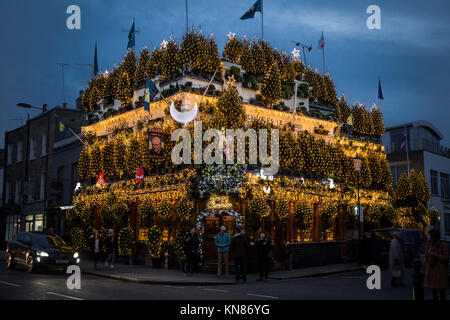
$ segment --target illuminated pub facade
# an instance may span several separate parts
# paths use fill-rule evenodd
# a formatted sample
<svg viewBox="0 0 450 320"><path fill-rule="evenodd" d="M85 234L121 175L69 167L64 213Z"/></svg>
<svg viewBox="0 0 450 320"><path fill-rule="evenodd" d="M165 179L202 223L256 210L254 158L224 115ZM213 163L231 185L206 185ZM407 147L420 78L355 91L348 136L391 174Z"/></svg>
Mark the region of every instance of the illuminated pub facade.
<svg viewBox="0 0 450 320"><path fill-rule="evenodd" d="M136 257L136 262L160 266L165 256L173 263L184 259L184 238L189 229L195 226L201 238L201 261L206 264L216 260L215 237L222 225L227 226L227 232L232 236L238 227L244 227L251 242L255 242L260 231L264 231L271 237L276 262L292 267L337 262L354 258L354 244L363 229L390 225L393 212L389 190L392 186L389 168L383 148L375 137L357 138L346 132L340 123L337 108L318 104L316 99L304 93L282 98L277 108L265 106L257 99L262 89L249 88L239 76L245 74L242 66L221 60L218 74L212 80L207 77L186 72L169 79L160 75L152 79L160 92L147 109L143 105L146 87L142 86L132 90L132 102L126 111L116 98L110 101L100 100L90 111L91 124L83 128L86 146L80 154L78 172L83 181L83 187L76 191L72 208L67 213L74 245L80 249L89 250L86 239L95 227L103 236L107 229L115 229L119 237L119 255ZM279 129L280 170L275 176L265 175L261 164L199 164L191 163L174 164L171 157L173 148L182 140L171 141L172 134L176 129L185 128L192 134L192 151L196 139L203 139L203 132L219 125L230 125L237 130L236 122L245 129L267 129L268 136L273 129ZM183 125L172 118L170 107L173 103L178 112L189 112L195 105L200 108L194 120L202 122L203 128L196 137L193 120ZM304 73L295 80L297 89L305 86L308 94L308 78ZM362 224L355 208L359 202L364 209L364 218ZM200 147L203 151L209 144L205 139ZM249 258L252 262L254 253L252 248Z"/></svg>

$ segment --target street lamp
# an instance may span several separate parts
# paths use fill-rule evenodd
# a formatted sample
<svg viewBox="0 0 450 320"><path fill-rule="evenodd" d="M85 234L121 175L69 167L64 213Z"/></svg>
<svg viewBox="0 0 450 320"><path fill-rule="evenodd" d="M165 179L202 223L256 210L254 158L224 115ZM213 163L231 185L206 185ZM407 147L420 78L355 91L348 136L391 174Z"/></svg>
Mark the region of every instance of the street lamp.
<svg viewBox="0 0 450 320"><path fill-rule="evenodd" d="M17 106L18 107L30 109L31 108L35 109L42 110L42 112L46 112L47 110L47 104L43 104L43 106L41 107L36 107L29 105L31 104L23 103L18 103Z"/></svg>
<svg viewBox="0 0 450 320"><path fill-rule="evenodd" d="M361 162L362 162L361 158L357 155L356 156L353 160L354 169L357 173L357 194L358 210L360 230L359 231L359 240L361 240L362 231L363 227L361 216L360 198L359 193L359 173L361 169Z"/></svg>

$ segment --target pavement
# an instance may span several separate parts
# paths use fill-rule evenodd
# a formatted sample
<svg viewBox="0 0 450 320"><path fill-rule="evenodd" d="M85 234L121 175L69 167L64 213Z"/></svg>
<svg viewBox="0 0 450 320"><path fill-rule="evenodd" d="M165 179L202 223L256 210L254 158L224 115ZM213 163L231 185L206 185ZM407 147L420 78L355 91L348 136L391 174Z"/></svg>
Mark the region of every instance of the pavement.
<svg viewBox="0 0 450 320"><path fill-rule="evenodd" d="M89 275L132 283L155 284L186 286L195 286L230 285L235 284L234 275L217 277L215 274L205 273L196 273L192 276L186 276L181 270L175 269L156 269L148 266L140 265L116 265L114 269L107 267L101 262L98 263L98 268L94 270L92 261L86 260L82 260L80 266L82 273ZM333 274L362 270L356 263L344 263L290 270L273 271L269 275L269 279L278 280L284 280L323 276ZM5 251L0 251L0 260L5 260ZM257 278L257 275L249 275L249 279Z"/></svg>

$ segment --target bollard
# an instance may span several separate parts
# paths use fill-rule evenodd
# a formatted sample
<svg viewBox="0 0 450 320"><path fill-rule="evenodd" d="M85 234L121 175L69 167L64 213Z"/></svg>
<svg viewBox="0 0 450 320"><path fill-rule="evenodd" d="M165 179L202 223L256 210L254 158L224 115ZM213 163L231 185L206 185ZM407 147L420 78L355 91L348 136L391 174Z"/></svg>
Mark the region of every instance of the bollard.
<svg viewBox="0 0 450 320"><path fill-rule="evenodd" d="M164 254L164 268L167 269L168 269L168 251L166 250Z"/></svg>

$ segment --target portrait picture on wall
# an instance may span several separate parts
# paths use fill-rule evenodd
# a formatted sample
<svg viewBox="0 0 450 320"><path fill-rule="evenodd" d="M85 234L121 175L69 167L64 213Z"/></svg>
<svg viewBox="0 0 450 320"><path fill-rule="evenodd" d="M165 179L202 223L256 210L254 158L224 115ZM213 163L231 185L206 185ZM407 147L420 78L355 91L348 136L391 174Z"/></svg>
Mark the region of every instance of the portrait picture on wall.
<svg viewBox="0 0 450 320"><path fill-rule="evenodd" d="M148 144L149 142L149 155L152 157L159 158L163 156L166 137L166 133L160 130L156 129L149 129L149 136L148 134L149 139Z"/></svg>

